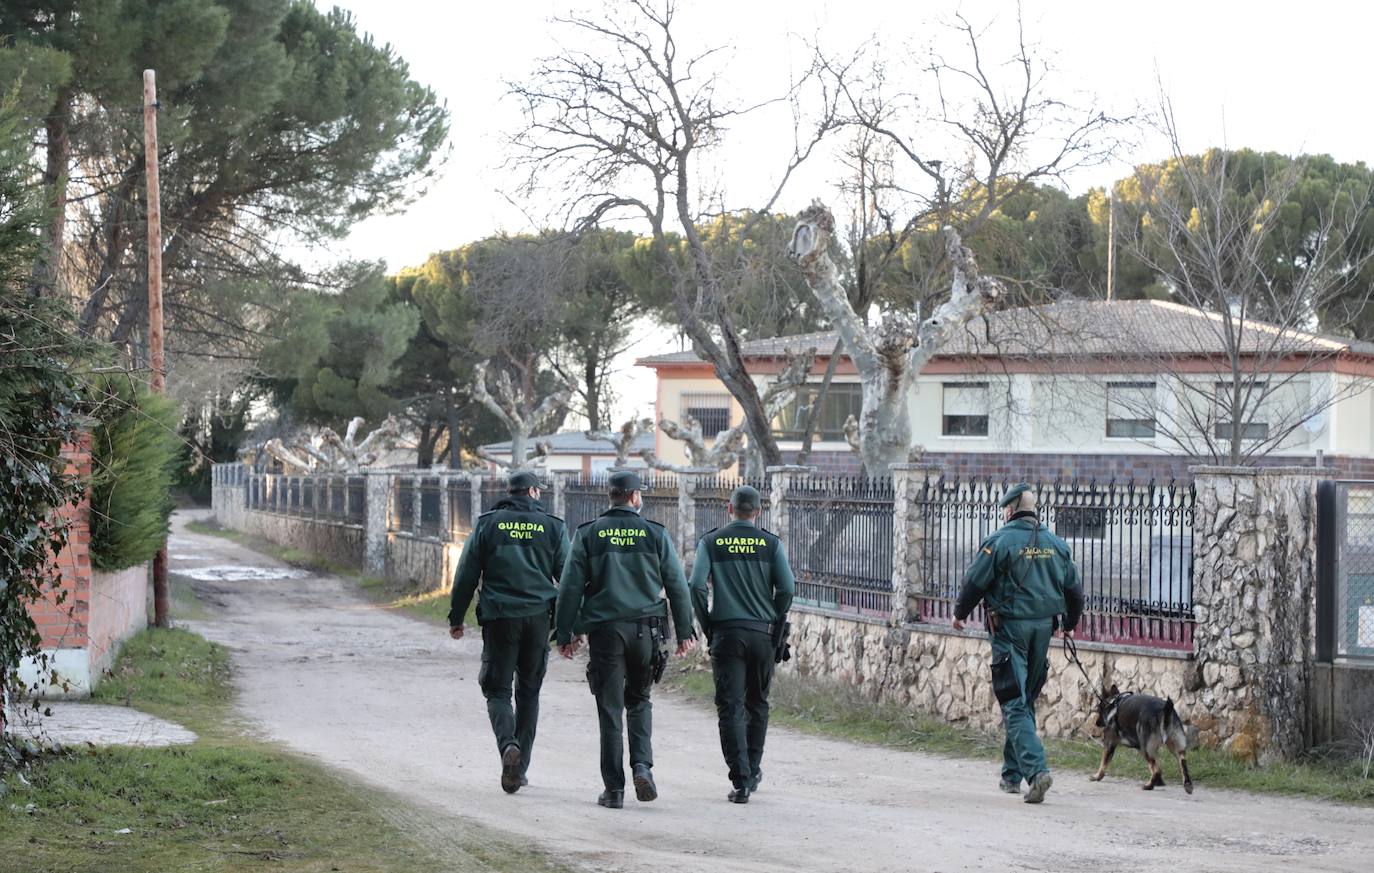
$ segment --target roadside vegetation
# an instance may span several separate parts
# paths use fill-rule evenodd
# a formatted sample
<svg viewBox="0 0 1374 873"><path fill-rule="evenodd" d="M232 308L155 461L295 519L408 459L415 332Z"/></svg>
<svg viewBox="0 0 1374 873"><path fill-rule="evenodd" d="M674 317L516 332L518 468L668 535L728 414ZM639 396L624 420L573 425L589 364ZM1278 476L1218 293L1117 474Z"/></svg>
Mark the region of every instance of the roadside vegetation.
<svg viewBox="0 0 1374 873"><path fill-rule="evenodd" d="M397 825L384 811L395 805L383 793L351 783L306 760L241 735L230 720L231 670L226 650L184 630L146 631L130 641L94 698L101 703L131 706L188 726L200 735L194 744L160 749L111 748L63 750L0 778L0 869L37 873L103 873L107 871L243 871L399 873L428 869L470 871L543 871L557 869L544 857L507 844L475 828L455 827L442 846L426 846Z"/></svg>
<svg viewBox="0 0 1374 873"><path fill-rule="evenodd" d="M1001 760L1002 736L954 726L938 718L913 712L896 704L872 702L851 686L778 671L770 692L770 723L817 735L916 752L997 762ZM1299 795L1362 805L1374 805L1374 778L1366 778L1356 757L1335 749L1312 753L1295 763L1254 766L1219 751L1198 748L1188 753L1189 768L1199 791L1216 788ZM1095 741L1051 740L1045 746L1052 769L1086 777L1099 765L1101 748ZM714 691L710 670L695 664L670 670L665 682L678 693L702 706L712 704ZM1144 781L1146 767L1138 752L1122 747L1116 755L1107 777ZM1182 782L1175 762L1161 760L1170 789ZM989 768L989 785L996 782L995 768Z"/></svg>

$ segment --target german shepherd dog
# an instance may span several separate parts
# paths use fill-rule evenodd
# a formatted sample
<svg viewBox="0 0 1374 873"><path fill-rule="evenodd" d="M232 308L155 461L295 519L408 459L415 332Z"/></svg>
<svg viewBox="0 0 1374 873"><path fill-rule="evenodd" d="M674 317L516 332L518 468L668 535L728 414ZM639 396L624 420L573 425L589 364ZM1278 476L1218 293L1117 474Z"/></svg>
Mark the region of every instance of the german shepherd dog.
<svg viewBox="0 0 1374 873"><path fill-rule="evenodd" d="M1189 744L1188 728L1176 711L1172 700L1130 692L1121 692L1114 684L1099 703L1096 725L1103 729L1103 754L1099 770L1090 778L1099 782L1104 776L1117 747L1122 744L1142 751L1150 769L1150 779L1141 787L1146 791L1165 784L1160 771L1157 755L1162 745L1176 756L1183 776L1185 793L1192 794L1193 786L1186 761L1186 751Z"/></svg>

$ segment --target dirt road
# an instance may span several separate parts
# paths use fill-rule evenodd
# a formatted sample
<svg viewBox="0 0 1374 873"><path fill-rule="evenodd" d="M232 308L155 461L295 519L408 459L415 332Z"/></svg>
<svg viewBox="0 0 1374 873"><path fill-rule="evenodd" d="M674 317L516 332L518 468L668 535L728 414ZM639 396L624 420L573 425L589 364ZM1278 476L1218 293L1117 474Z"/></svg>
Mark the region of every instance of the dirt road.
<svg viewBox="0 0 1374 873"><path fill-rule="evenodd" d="M594 805L599 786L595 716L580 664L554 658L544 688L539 736L528 787L509 797L498 786L499 765L476 678L481 640L450 641L443 629L367 605L328 575L277 580L219 570L197 573L196 591L216 612L194 628L233 650L243 714L266 735L413 802L426 831L440 837L447 816L472 820L535 844L572 865L600 871L770 871L979 871L1028 870L1367 871L1374 856L1374 810L1218 791L1201 784L1190 798L1174 785L1146 794L1125 778L1090 784L1082 773L1060 772L1047 803L1037 808L996 790L997 772L990 765L859 746L777 730L771 731L762 789L747 806L730 805L713 716L661 693L654 701L657 802L611 811ZM184 512L170 546L173 572L237 567L280 568L274 560L224 540L184 532ZM1126 754L1117 767L1134 775L1139 763Z"/></svg>

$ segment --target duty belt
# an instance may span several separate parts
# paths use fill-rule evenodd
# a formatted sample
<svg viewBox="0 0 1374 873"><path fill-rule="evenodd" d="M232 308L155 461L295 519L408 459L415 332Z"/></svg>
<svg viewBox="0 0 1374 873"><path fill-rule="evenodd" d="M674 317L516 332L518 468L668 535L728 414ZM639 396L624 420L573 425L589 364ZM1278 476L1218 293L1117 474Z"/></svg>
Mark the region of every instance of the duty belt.
<svg viewBox="0 0 1374 873"><path fill-rule="evenodd" d="M774 631L775 627L774 623L763 621L738 619L711 623L712 631L731 629L744 629L771 635Z"/></svg>

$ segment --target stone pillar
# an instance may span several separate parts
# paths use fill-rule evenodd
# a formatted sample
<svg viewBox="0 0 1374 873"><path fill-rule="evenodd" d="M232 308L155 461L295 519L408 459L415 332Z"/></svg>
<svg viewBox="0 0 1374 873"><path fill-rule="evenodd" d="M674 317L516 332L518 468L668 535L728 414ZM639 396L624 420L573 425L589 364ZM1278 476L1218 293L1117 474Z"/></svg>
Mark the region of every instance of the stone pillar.
<svg viewBox="0 0 1374 873"><path fill-rule="evenodd" d="M364 561L367 572L375 576L385 575L388 528L389 502L392 477L387 472L363 471L365 482ZM315 498L317 506L321 496L317 491Z"/></svg>
<svg viewBox="0 0 1374 873"><path fill-rule="evenodd" d="M718 475L720 470L705 468L686 468L678 472L678 521L677 530L672 532L686 574L690 577L692 565L695 556L697 532L696 525L697 492L701 484Z"/></svg>
<svg viewBox="0 0 1374 873"><path fill-rule="evenodd" d="M564 471L553 471L551 475L552 485L549 507L552 514L560 518L566 518L566 492L568 481L574 475Z"/></svg>
<svg viewBox="0 0 1374 873"><path fill-rule="evenodd" d="M812 466L796 465L768 466L765 471L770 477L771 492L769 496L769 529L783 541L784 548L790 548L790 526L788 518L787 503L789 490L797 483L816 473L818 468Z"/></svg>
<svg viewBox="0 0 1374 873"><path fill-rule="evenodd" d="M1185 683L1196 702L1189 714L1208 741L1217 742L1238 756L1263 763L1292 758L1303 750L1313 652L1313 610L1316 569L1316 485L1331 474L1315 468L1250 468L1194 467L1196 498L1193 529L1193 599L1196 621L1194 640L1195 661Z"/></svg>
<svg viewBox="0 0 1374 873"><path fill-rule="evenodd" d="M898 627L919 615L915 598L925 590L925 549L927 530L923 501L927 482L938 478L941 471L939 467L906 463L890 465L894 494L893 517L893 585L890 623Z"/></svg>
<svg viewBox="0 0 1374 873"><path fill-rule="evenodd" d="M449 477L435 469L434 474L438 480L439 494L439 512L440 516L439 533L439 539L446 542L450 540L452 527L450 502L448 495L448 485Z"/></svg>

